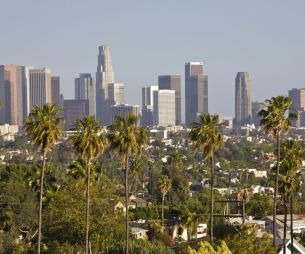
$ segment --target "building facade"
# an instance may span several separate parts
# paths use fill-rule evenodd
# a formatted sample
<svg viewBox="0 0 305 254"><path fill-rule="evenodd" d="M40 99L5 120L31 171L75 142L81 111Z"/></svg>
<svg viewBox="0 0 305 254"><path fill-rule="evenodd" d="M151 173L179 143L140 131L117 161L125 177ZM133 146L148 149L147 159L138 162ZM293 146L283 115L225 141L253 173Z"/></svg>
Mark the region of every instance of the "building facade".
<svg viewBox="0 0 305 254"><path fill-rule="evenodd" d="M60 77L58 76L52 76L51 79L51 103L57 105L55 106L60 107Z"/></svg>
<svg viewBox="0 0 305 254"><path fill-rule="evenodd" d="M257 128L260 125L261 117L258 116L258 112L263 109L265 108L265 104L262 102L252 102L252 122Z"/></svg>
<svg viewBox="0 0 305 254"><path fill-rule="evenodd" d="M181 125L181 76L179 75L162 75L158 77L159 90L174 90L175 92L175 105L176 117L175 115L176 121L176 125Z"/></svg>
<svg viewBox="0 0 305 254"><path fill-rule="evenodd" d="M246 124L251 124L252 122L252 104L251 85L251 81L250 74L247 72L238 72L235 79L235 114L234 125L235 127L239 127Z"/></svg>
<svg viewBox="0 0 305 254"><path fill-rule="evenodd" d="M111 121L110 112L110 107L108 99L108 88L109 84L114 83L114 75L109 46L103 45L99 47L98 64L97 68L96 77L96 113L97 119L101 119L104 125L109 125Z"/></svg>
<svg viewBox="0 0 305 254"><path fill-rule="evenodd" d="M132 115L139 117L138 121L138 125L140 125L140 109L139 105L120 104L119 104L117 105L115 105L111 106L111 122L113 123L116 116L120 116L126 118L129 114Z"/></svg>
<svg viewBox="0 0 305 254"><path fill-rule="evenodd" d="M125 101L125 94L124 96L125 85L121 83L112 83L108 85L108 99L110 107L114 105L121 104L123 104Z"/></svg>
<svg viewBox="0 0 305 254"><path fill-rule="evenodd" d="M66 130L70 130L76 127L76 121L84 118L84 117L89 115L89 104L88 100L64 100L64 116L65 122L64 129Z"/></svg>
<svg viewBox="0 0 305 254"><path fill-rule="evenodd" d="M169 126L176 125L176 114L175 107L176 103L175 96L175 91L173 90L160 90L154 92L154 96L153 117L153 125L158 126Z"/></svg>
<svg viewBox="0 0 305 254"><path fill-rule="evenodd" d="M89 106L89 115L95 117L96 115L96 96L94 80L91 75L90 73L83 73L79 75L79 77L75 79L75 100L88 100Z"/></svg>
<svg viewBox="0 0 305 254"><path fill-rule="evenodd" d="M204 74L203 63L201 62L189 62L185 64L185 121L187 126L189 126L194 122L198 122L198 115L208 114L208 76Z"/></svg>
<svg viewBox="0 0 305 254"><path fill-rule="evenodd" d="M0 100L1 104L0 111L0 124L8 124L22 126L25 119L24 111L23 108L24 104L23 97L25 87L24 83L25 83L24 67L16 65L0 65Z"/></svg>
<svg viewBox="0 0 305 254"><path fill-rule="evenodd" d="M305 117L304 119L305 111L305 88L294 88L288 91L288 95L292 100L292 110L289 111L295 111L297 112L299 117L298 118L297 120L292 122L292 125L295 127L304 127L305 125Z"/></svg>
<svg viewBox="0 0 305 254"><path fill-rule="evenodd" d="M44 69L30 69L29 72L29 113L35 105L41 107L45 104L48 103L52 103L51 96L51 70L46 68L42 68Z"/></svg>
<svg viewBox="0 0 305 254"><path fill-rule="evenodd" d="M158 91L158 86L156 85L150 85L152 86L144 87L142 89L142 109L141 126L147 127L148 126L152 126L153 124L153 108L154 102L153 93L156 91Z"/></svg>

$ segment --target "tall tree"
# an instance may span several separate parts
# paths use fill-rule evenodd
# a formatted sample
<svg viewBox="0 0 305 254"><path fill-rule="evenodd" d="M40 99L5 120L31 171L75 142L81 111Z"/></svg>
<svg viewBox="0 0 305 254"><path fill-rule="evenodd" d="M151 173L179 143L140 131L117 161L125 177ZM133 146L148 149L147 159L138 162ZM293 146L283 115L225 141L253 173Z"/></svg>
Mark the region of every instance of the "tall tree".
<svg viewBox="0 0 305 254"><path fill-rule="evenodd" d="M148 143L148 136L146 130L142 128L138 127L138 117L130 114L125 118L118 115L114 118L114 123L108 127L108 133L107 137L110 144L110 149L118 152L121 157L123 166L125 170L125 199L126 211L125 226L126 230L125 253L129 253L129 248L128 244L129 240L128 212L128 196L129 192L128 187L128 169L130 156L132 156L140 153L142 146Z"/></svg>
<svg viewBox="0 0 305 254"><path fill-rule="evenodd" d="M89 220L90 212L90 187L91 165L92 161L100 155L104 151L107 141L103 133L103 128L99 126L98 122L93 119L95 118L88 116L76 122L76 132L69 138L72 142L74 147L82 160L84 161L87 174L86 177L86 230L86 246L85 253L88 254L89 252L89 230L90 224Z"/></svg>
<svg viewBox="0 0 305 254"><path fill-rule="evenodd" d="M300 142L290 139L292 140L287 140L281 144L281 157L283 161L289 161L283 163L283 168L285 165L284 172L280 172L281 174L288 175L284 178L283 191L287 188L287 184L291 184L292 189L290 195L290 217L291 247L291 251L293 254L293 197L295 192L299 189L300 185L299 186L300 177L299 170L302 166L302 159L305 154L305 152ZM285 185L285 182L289 182Z"/></svg>
<svg viewBox="0 0 305 254"><path fill-rule="evenodd" d="M288 132L291 126L291 121L297 119L297 115L295 112L291 112L292 100L290 97L281 96L277 96L265 101L265 108L258 112L258 116L262 117L260 124L261 127L265 130L266 134L271 136L276 139L277 147L276 151L277 163L275 178L274 192L273 209L273 243L275 246L276 240L276 212L277 206L278 184L279 177L280 157L280 148L281 136Z"/></svg>
<svg viewBox="0 0 305 254"><path fill-rule="evenodd" d="M162 196L162 217L161 215L162 221L162 225L164 228L164 205L165 197L170 190L171 188L171 181L168 177L167 175L163 175L158 179L157 184Z"/></svg>
<svg viewBox="0 0 305 254"><path fill-rule="evenodd" d="M54 105L46 104L41 107L35 106L30 114L27 118L25 122L24 127L26 133L31 139L33 144L39 147L40 151L42 155L42 166L40 174L40 185L39 208L38 233L38 245L37 250L38 254L40 254L41 248L41 241L42 233L41 235L42 221L42 202L43 194L44 176L46 160L47 154L50 149L62 136L62 132L61 125L65 120L58 115L62 112Z"/></svg>
<svg viewBox="0 0 305 254"><path fill-rule="evenodd" d="M207 115L203 115L199 117L199 122L192 123L192 128L189 136L192 142L195 149L202 151L205 160L211 159L211 165L210 188L210 242L213 243L213 224L214 202L214 190L213 192L214 184L214 171L215 167L214 156L214 151L219 148L223 146L224 142L220 133L221 124L220 124L218 115Z"/></svg>

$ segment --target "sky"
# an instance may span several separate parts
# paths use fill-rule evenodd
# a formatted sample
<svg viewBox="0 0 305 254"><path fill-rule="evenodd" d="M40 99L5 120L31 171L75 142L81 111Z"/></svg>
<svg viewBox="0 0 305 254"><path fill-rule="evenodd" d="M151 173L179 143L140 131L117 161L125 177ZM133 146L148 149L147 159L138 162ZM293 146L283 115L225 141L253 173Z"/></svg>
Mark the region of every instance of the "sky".
<svg viewBox="0 0 305 254"><path fill-rule="evenodd" d="M289 89L305 87L305 0L254 0L107 0L46 0L42 1L36 0L0 0L1 11L0 20L0 64L10 64L31 65L38 68L45 67L51 68L53 74L61 77L61 89L66 99L74 99L74 79L81 73L90 72L95 77L97 62L98 46L104 44L110 47L115 75L115 82L125 83L126 102L130 103L141 104L141 87L157 83L158 75L167 74L180 74L182 78L182 88L184 92L184 62L197 61L204 62L204 69L209 78L209 112L227 116L234 116L234 85L236 73L240 71L247 71L251 74L253 101L262 101L273 96L287 95Z"/></svg>

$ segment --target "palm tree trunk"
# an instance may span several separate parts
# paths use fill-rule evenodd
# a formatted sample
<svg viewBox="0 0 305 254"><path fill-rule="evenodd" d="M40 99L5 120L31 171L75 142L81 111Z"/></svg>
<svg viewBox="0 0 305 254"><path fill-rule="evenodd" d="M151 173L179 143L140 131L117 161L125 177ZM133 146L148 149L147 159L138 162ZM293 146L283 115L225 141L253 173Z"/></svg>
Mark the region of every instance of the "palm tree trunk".
<svg viewBox="0 0 305 254"><path fill-rule="evenodd" d="M243 196L242 199L242 224L245 224L245 200Z"/></svg>
<svg viewBox="0 0 305 254"><path fill-rule="evenodd" d="M87 175L86 192L86 246L85 253L88 254L89 254L89 230L90 222L89 224L90 208L90 172L91 174L90 166L90 162L87 162L86 165L87 171Z"/></svg>
<svg viewBox="0 0 305 254"><path fill-rule="evenodd" d="M127 153L124 157L125 169L125 194L126 210L125 225L126 235L125 250L125 254L129 254L129 249L128 251L129 245L128 246L129 241L129 234L128 217L128 200L129 202L128 193L129 195L128 188L128 155Z"/></svg>
<svg viewBox="0 0 305 254"><path fill-rule="evenodd" d="M210 203L210 239L211 245L213 242L213 223L214 205L214 190L213 192L214 184L214 156L212 153L211 160L211 179L210 194L211 198Z"/></svg>
<svg viewBox="0 0 305 254"><path fill-rule="evenodd" d="M293 194L292 192L290 199L291 199L290 202L290 226L291 228L290 227L291 243L291 254L293 254L294 250L293 239Z"/></svg>
<svg viewBox="0 0 305 254"><path fill-rule="evenodd" d="M161 213L162 217L161 215L162 221L162 228L164 225L164 201L165 197L166 196L162 195L162 206Z"/></svg>
<svg viewBox="0 0 305 254"><path fill-rule="evenodd" d="M286 254L286 242L287 226L287 202L285 199L284 204L284 230L283 245L283 254Z"/></svg>
<svg viewBox="0 0 305 254"><path fill-rule="evenodd" d="M44 177L45 165L46 154L47 153L43 152L43 159L41 172L40 179L40 189L39 206L39 214L38 237L38 246L37 253L40 254L41 250L41 241L42 233L41 235L42 223L42 208L43 190Z"/></svg>
<svg viewBox="0 0 305 254"><path fill-rule="evenodd" d="M276 218L277 210L276 212L277 207L277 203L278 187L279 172L280 160L280 134L278 134L276 138L277 140L277 165L276 169L275 186L274 192L273 209L273 244L275 247L276 243Z"/></svg>

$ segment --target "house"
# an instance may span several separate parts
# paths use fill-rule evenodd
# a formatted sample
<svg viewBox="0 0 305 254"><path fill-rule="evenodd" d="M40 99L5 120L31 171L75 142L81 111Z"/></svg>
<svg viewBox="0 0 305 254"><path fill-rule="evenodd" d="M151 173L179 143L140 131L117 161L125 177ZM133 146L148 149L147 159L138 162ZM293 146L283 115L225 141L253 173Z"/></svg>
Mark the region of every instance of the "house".
<svg viewBox="0 0 305 254"><path fill-rule="evenodd" d="M130 203L134 208L143 207L147 207L148 203L147 201L141 198L137 197L133 195L132 195L129 197Z"/></svg>
<svg viewBox="0 0 305 254"><path fill-rule="evenodd" d="M149 230L141 228L135 227L131 227L131 231L132 235L134 235L136 239L141 239L146 240L148 238L147 233Z"/></svg>
<svg viewBox="0 0 305 254"><path fill-rule="evenodd" d="M304 246L302 246L299 242L294 239L293 244L293 253L301 254L305 254L305 250ZM285 248L286 246L286 254L290 254L292 253L291 250L291 240L290 238L287 242ZM284 249L283 246L278 254L282 254L284 253Z"/></svg>

